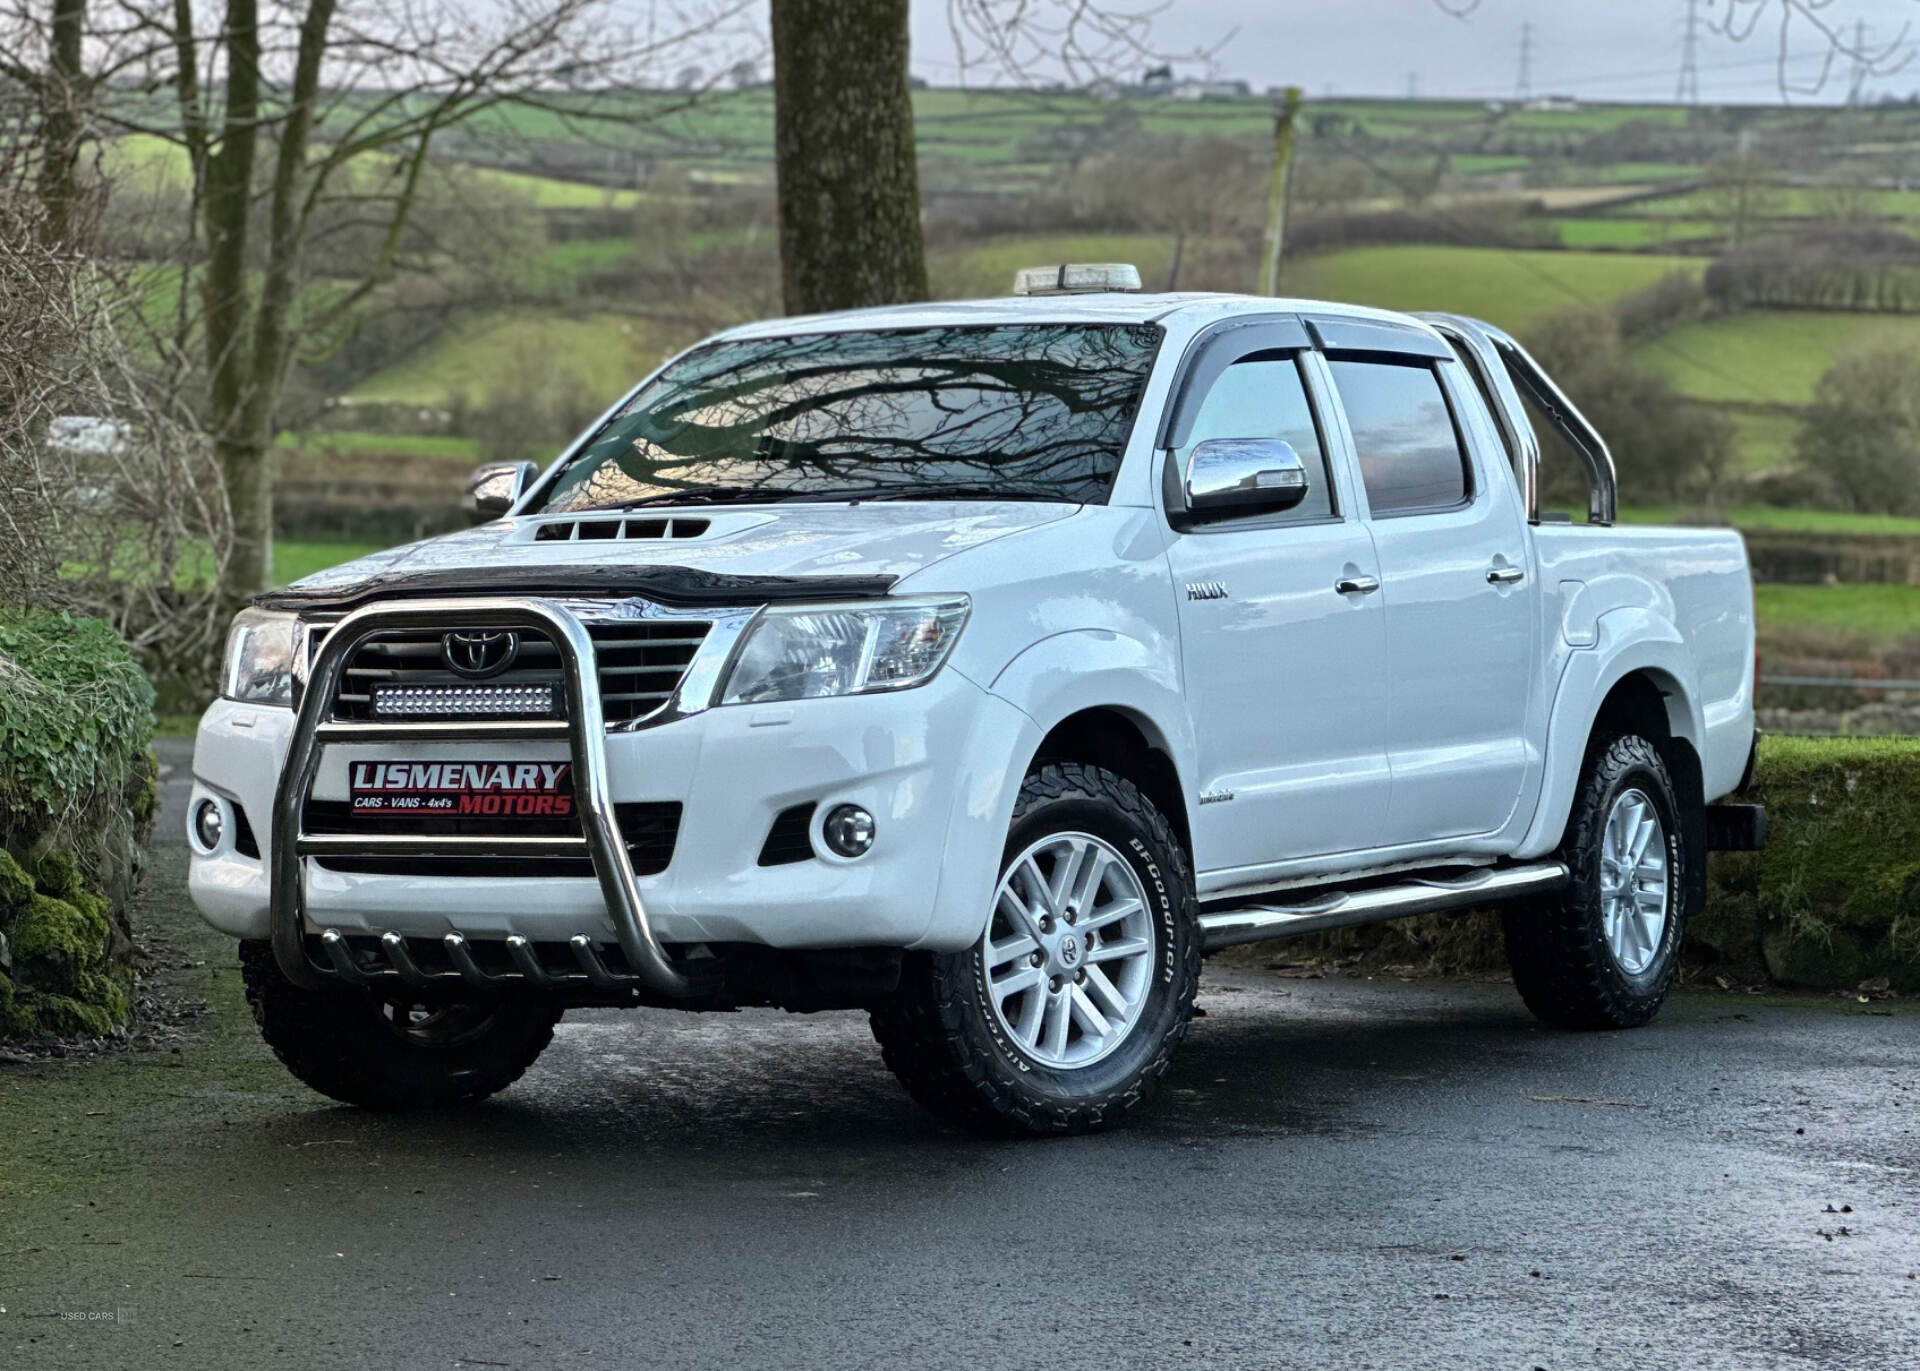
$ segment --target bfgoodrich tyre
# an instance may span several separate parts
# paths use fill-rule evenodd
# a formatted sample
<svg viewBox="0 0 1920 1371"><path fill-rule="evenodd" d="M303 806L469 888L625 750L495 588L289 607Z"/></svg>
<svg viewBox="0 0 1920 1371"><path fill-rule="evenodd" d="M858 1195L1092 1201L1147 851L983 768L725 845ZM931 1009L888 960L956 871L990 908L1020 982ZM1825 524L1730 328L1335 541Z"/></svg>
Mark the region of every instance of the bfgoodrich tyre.
<svg viewBox="0 0 1920 1371"><path fill-rule="evenodd" d="M1680 802L1665 762L1651 742L1635 734L1598 738L1590 745L1559 856L1569 869L1570 881L1554 898L1514 905L1504 916L1505 941L1516 986L1528 1008L1547 1023L1576 1030L1638 1027L1652 1019L1670 991L1684 928L1689 877Z"/></svg>
<svg viewBox="0 0 1920 1371"><path fill-rule="evenodd" d="M1164 816L1129 780L1094 766L1064 762L1043 766L1028 777L1017 800L988 927L979 942L964 951L911 958L896 998L871 1016L886 1062L917 1102L957 1126L986 1135L1074 1134L1109 1126L1143 1103L1164 1071L1191 1018L1201 960L1191 876L1185 853Z"/></svg>

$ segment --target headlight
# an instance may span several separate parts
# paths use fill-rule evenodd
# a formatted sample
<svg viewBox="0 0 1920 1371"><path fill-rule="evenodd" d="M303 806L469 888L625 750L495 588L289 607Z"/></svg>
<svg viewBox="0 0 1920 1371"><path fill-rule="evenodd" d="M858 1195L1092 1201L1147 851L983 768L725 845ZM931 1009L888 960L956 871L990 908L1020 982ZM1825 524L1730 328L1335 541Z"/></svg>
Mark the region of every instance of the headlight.
<svg viewBox="0 0 1920 1371"><path fill-rule="evenodd" d="M247 608L235 617L228 640L221 695L235 701L291 707L297 619L294 615Z"/></svg>
<svg viewBox="0 0 1920 1371"><path fill-rule="evenodd" d="M971 601L965 596L920 600L907 599L835 606L766 609L753 623L720 690L720 704L763 703L904 689L926 683L947 659L967 619Z"/></svg>

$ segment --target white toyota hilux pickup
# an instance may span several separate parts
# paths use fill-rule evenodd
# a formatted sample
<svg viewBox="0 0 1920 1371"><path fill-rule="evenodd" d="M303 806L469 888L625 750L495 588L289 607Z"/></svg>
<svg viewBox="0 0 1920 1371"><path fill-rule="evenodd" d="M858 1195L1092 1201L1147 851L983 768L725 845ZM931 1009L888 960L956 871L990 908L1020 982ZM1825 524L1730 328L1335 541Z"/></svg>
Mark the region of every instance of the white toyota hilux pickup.
<svg viewBox="0 0 1920 1371"><path fill-rule="evenodd" d="M1203 955L1225 946L1445 909L1500 905L1517 989L1540 1018L1571 1028L1645 1023L1666 997L1709 849L1763 842L1765 813L1737 802L1755 754L1753 603L1743 543L1732 531L1614 526L1614 471L1604 443L1512 338L1479 322L1275 299L1105 290L1123 270L1067 267L1030 275L1016 297L779 320L735 329L676 357L619 401L551 465L482 468L468 498L490 523L357 561L265 596L235 620L222 695L199 726L189 818L194 901L240 948L250 1000L267 1041L297 1077L334 1098L384 1109L478 1100L518 1078L572 1005L868 1010L883 1056L917 1101L978 1132L1065 1133L1112 1124L1144 1099L1188 1027ZM1584 523L1538 509L1539 427L1555 430L1588 474Z"/></svg>

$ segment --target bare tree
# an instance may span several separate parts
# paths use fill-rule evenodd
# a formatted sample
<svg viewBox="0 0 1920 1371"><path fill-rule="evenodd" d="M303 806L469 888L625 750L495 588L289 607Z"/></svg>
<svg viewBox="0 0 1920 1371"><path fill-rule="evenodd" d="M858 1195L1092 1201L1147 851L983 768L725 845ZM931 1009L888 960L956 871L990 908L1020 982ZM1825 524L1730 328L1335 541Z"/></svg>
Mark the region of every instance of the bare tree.
<svg viewBox="0 0 1920 1371"><path fill-rule="evenodd" d="M89 113L103 128L154 135L180 148L190 171L192 220L178 293L180 333L193 335L205 370L205 406L237 531L231 583L241 593L266 586L271 579L272 471L268 461L281 389L300 338L334 330L389 283L410 240L411 218L437 135L489 112L507 124L520 112L537 111L578 122L644 118L665 108L631 96L631 83L719 32L746 8L746 0L695 0L657 7L639 27L622 23L608 0L525 0L502 6L468 6L450 0L120 0L86 19L81 44L91 64L85 88L102 94ZM35 5L17 2L0 26L0 71L54 87L65 32L42 24ZM308 258L317 231L341 218L328 210L343 205L376 236L353 278L309 292ZM60 0L61 14L82 1Z"/></svg>
<svg viewBox="0 0 1920 1371"><path fill-rule="evenodd" d="M1912 24L1903 24L1894 35L1869 39L1862 23L1863 7L1850 0L1707 0L1707 25L1735 42L1743 42L1763 31L1771 30L1777 49L1777 82L1783 97L1820 95L1845 69L1847 78L1857 83L1898 73L1915 58ZM1796 81L1789 72L1796 38L1803 33L1809 36L1822 60L1816 74Z"/></svg>
<svg viewBox="0 0 1920 1371"><path fill-rule="evenodd" d="M53 101L46 86L0 85L0 604L72 610L108 619L137 647L178 661L211 662L226 613L217 588L229 553L228 518L211 452L194 414L172 392L152 350L132 347L117 326L130 313L127 285L87 256L91 231L105 187L77 176L73 158L84 106Z"/></svg>

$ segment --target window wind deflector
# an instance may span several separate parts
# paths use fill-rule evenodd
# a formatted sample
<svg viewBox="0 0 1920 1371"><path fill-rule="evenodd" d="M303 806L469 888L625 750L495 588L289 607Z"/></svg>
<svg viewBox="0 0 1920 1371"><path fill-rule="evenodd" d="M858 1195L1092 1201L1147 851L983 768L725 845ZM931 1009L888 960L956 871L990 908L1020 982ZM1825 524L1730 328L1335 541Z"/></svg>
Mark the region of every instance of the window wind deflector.
<svg viewBox="0 0 1920 1371"><path fill-rule="evenodd" d="M1162 450L1184 448L1190 443L1194 422L1215 382L1232 364L1262 353L1287 353L1308 350L1314 342L1298 318L1291 315L1239 317L1217 324L1200 334L1181 359L1155 445Z"/></svg>
<svg viewBox="0 0 1920 1371"><path fill-rule="evenodd" d="M1320 350L1329 353L1380 353L1445 360L1453 359L1452 351L1443 340L1420 329L1368 319L1352 319L1341 317L1309 317L1304 322Z"/></svg>

